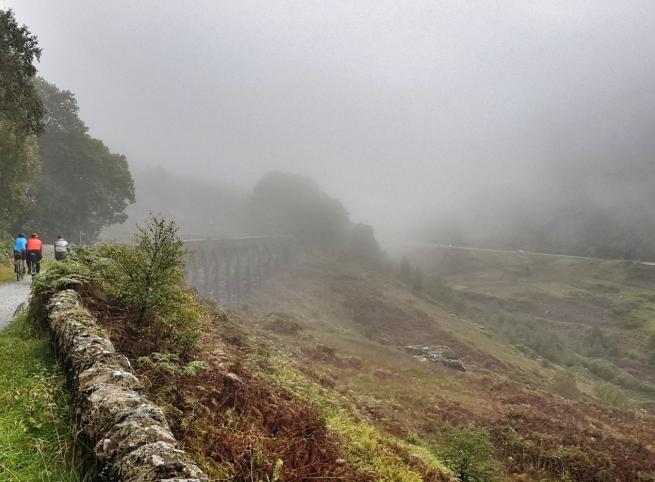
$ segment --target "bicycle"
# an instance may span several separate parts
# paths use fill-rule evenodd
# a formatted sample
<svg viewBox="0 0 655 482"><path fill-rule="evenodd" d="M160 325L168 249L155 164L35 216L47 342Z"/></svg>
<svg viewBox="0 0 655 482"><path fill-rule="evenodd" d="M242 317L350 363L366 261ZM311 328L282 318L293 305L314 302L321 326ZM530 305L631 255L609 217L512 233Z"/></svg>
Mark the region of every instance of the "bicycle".
<svg viewBox="0 0 655 482"><path fill-rule="evenodd" d="M25 260L22 258L14 259L14 260L14 269L16 277L16 281L18 282L22 280L25 275L26 270L25 265Z"/></svg>

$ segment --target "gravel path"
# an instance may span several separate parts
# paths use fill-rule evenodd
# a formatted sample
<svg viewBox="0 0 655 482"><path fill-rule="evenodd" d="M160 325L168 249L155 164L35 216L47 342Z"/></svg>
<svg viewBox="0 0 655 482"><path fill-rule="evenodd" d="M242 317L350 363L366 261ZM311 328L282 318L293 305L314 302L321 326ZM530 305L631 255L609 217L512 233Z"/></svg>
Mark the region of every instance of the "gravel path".
<svg viewBox="0 0 655 482"><path fill-rule="evenodd" d="M20 304L27 301L30 293L31 283L31 277L27 276L20 282L11 282L0 284L0 330L1 330L12 321L15 310Z"/></svg>

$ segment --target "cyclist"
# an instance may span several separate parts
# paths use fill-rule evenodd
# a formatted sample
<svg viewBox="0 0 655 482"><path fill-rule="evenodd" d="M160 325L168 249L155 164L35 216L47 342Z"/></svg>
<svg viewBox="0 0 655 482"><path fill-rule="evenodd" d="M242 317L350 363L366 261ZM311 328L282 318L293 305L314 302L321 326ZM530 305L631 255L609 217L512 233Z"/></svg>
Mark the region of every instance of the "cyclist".
<svg viewBox="0 0 655 482"><path fill-rule="evenodd" d="M64 239L62 235L60 234L54 244L55 260L63 260L67 257L68 253L68 242Z"/></svg>
<svg viewBox="0 0 655 482"><path fill-rule="evenodd" d="M19 233L15 239L14 250L14 263L17 271L17 273L19 269L21 273L24 273L25 269L24 263L26 258L26 250L27 240L23 233Z"/></svg>
<svg viewBox="0 0 655 482"><path fill-rule="evenodd" d="M43 247L41 241L36 233L32 233L29 240L27 242L27 255L28 273L32 274L36 273L37 275L40 271L40 262L42 258L42 251Z"/></svg>

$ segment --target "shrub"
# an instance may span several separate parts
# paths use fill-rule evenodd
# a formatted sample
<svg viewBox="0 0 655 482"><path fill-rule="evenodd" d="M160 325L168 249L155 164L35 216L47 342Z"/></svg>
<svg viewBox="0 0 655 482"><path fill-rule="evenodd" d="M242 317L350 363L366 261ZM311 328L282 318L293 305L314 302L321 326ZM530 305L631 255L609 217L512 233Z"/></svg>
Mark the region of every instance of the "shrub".
<svg viewBox="0 0 655 482"><path fill-rule="evenodd" d="M428 277L425 290L428 295L438 301L448 303L456 301L453 289L441 278L436 276Z"/></svg>
<svg viewBox="0 0 655 482"><path fill-rule="evenodd" d="M99 252L113 261L104 265L105 288L119 301L133 310L136 328L145 339L147 348L144 352L153 351L173 350L185 355L194 349L200 334L199 326L202 315L200 308L195 303L192 294L184 285L184 267L182 242L177 236L177 227L173 221L168 221L161 217L151 215L144 227L138 227L137 243L136 247L119 246L99 248Z"/></svg>
<svg viewBox="0 0 655 482"><path fill-rule="evenodd" d="M498 464L495 458L495 448L489 435L486 431L472 428L460 428L452 430L447 446L437 449L438 454L454 473L460 482L486 482L494 480L498 474L499 470Z"/></svg>
<svg viewBox="0 0 655 482"><path fill-rule="evenodd" d="M410 282L412 275L412 267L407 257L405 255L401 260L399 265L398 272L400 279L406 282Z"/></svg>
<svg viewBox="0 0 655 482"><path fill-rule="evenodd" d="M117 257L116 261L129 285L122 295L125 301L136 308L138 312L136 320L137 324L153 323L155 315L167 314L175 297L175 293L179 290L183 282L184 270L182 242L177 236L177 227L173 221L166 221L163 217L151 216L144 227L138 226L138 232L136 236L137 249L123 251L123 256Z"/></svg>
<svg viewBox="0 0 655 482"><path fill-rule="evenodd" d="M611 407L624 410L629 409L631 405L628 397L624 393L624 392L615 386L610 384L599 384L594 389L594 393L599 400L604 404Z"/></svg>

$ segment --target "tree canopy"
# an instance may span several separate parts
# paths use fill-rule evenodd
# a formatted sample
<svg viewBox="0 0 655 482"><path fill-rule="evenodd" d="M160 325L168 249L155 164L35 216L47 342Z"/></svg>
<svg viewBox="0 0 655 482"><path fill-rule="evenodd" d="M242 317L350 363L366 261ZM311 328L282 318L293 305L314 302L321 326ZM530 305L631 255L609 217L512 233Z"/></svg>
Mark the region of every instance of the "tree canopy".
<svg viewBox="0 0 655 482"><path fill-rule="evenodd" d="M37 139L42 161L42 169L37 181L37 194L36 205L29 222L38 229L46 239L55 237L59 233L74 239L80 237L86 242L94 240L103 226L123 222L126 218L124 211L128 204L134 202L134 186L125 156L111 152L103 142L90 136L84 123L79 117L76 99L71 92L60 90L42 79L36 79L35 84L45 108L45 132Z"/></svg>
<svg viewBox="0 0 655 482"><path fill-rule="evenodd" d="M40 57L41 50L37 47L37 38L24 26L18 26L12 10L0 10L0 193L0 229L5 229L23 216L31 207L34 201L32 180L39 167L38 153L32 136L42 131L41 119L43 111L42 106L32 82L36 72L34 64Z"/></svg>
<svg viewBox="0 0 655 482"><path fill-rule="evenodd" d="M34 87L32 80L36 74L35 61L39 60L41 55L36 36L30 33L26 26L18 26L12 10L0 10L0 115L4 121L8 121L24 133L39 134L42 130L42 119L43 109Z"/></svg>
<svg viewBox="0 0 655 482"><path fill-rule="evenodd" d="M278 172L274 172L266 175L255 187L249 203L249 219L252 231L259 234L294 234L300 243L309 246L327 247L343 242L348 233L349 225L348 213L341 202L324 194L314 182L301 176Z"/></svg>

